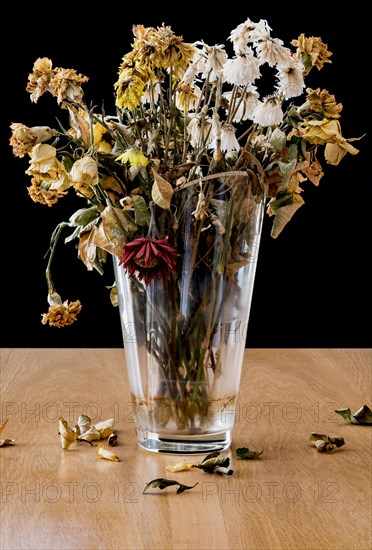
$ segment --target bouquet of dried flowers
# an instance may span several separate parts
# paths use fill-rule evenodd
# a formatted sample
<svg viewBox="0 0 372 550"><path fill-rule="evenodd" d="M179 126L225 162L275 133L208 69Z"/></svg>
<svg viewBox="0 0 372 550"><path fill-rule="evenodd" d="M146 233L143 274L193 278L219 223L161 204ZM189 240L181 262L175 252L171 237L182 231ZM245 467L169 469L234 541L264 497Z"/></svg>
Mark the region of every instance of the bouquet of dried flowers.
<svg viewBox="0 0 372 550"><path fill-rule="evenodd" d="M28 192L33 201L52 206L69 192L75 192L85 204L67 220L59 224L52 236L47 273L49 310L42 318L42 323L60 327L74 323L81 308L80 301L62 301L53 284L50 269L58 238L66 228L73 229L64 242L78 239L78 256L88 269L102 272L107 254L115 256L139 292L162 286L162 300L157 300L158 326L165 342L172 342L171 333L176 331L182 341L182 349L160 348L159 339L149 338L146 344L171 382L164 391L171 399L192 393L200 410L208 397L189 386L181 391L175 382L180 379L190 382L207 378L206 368L218 372L219 350L213 347L215 297L249 260L249 252L243 250L252 225L251 212L255 205L266 200L268 215L273 217L272 236L276 238L296 211L304 204L302 185L308 181L317 186L323 174L318 152L323 149L326 163L337 165L347 152L354 155L359 151L342 134L340 120L342 106L328 90L306 88L305 78L314 67L319 70L330 61L331 53L320 38L301 35L287 47L279 38L273 37L267 21L252 22L248 19L231 32L227 44L210 46L203 41L187 43L167 26L154 27L134 26L132 49L123 56L114 88L116 93L116 114L112 115L87 105L82 88L88 78L72 69L56 68L48 58L38 58L28 79L27 89L34 103L47 91L55 97L67 120L53 128L42 126L30 128L20 123L12 123L10 141L15 157L30 156L26 173L32 177ZM188 293L194 301L190 309L193 321L187 321L180 311L180 277L185 276L183 260L186 254L189 258ZM272 94L262 97L259 78L264 71L265 87L272 77ZM213 283L213 288L206 283L198 290L192 281L201 273ZM207 326L200 337L199 317L205 314L211 303ZM185 220L187 212L192 221L188 226ZM251 191L249 200L246 193L248 186Z"/></svg>

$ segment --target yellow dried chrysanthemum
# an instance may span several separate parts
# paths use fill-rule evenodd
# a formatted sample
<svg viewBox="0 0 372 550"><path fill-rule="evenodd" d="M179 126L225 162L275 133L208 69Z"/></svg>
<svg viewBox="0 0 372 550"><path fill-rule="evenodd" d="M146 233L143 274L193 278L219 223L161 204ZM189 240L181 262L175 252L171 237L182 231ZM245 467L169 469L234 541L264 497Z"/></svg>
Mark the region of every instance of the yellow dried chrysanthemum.
<svg viewBox="0 0 372 550"><path fill-rule="evenodd" d="M77 319L77 315L80 313L82 306L79 300L70 303L66 300L63 304L53 305L49 307L48 313L42 315L42 324L47 324L48 322L50 326L54 326L59 328L73 324Z"/></svg>
<svg viewBox="0 0 372 550"><path fill-rule="evenodd" d="M340 118L340 112L342 111L343 105L340 103L336 103L335 96L331 94L326 90L320 90L320 88L314 89L308 88L306 89L307 95L307 99L310 103L310 107L312 110L321 114L326 118Z"/></svg>
<svg viewBox="0 0 372 550"><path fill-rule="evenodd" d="M146 82L137 76L134 75L129 77L122 73L119 78L119 79L115 85L117 89L116 105L120 108L134 109L139 106L141 98L143 94Z"/></svg>
<svg viewBox="0 0 372 550"><path fill-rule="evenodd" d="M333 63L329 58L332 54L327 48L327 44L324 44L320 37L306 37L303 33L297 38L299 39L292 40L291 44L297 47L297 55L301 60L305 68L304 75L308 74L312 67L316 67L319 71L323 67L325 63Z"/></svg>
<svg viewBox="0 0 372 550"><path fill-rule="evenodd" d="M195 110L199 101L201 94L200 88L196 85L192 86L180 82L177 87L176 105L179 109L188 111L191 110Z"/></svg>
<svg viewBox="0 0 372 550"><path fill-rule="evenodd" d="M184 43L182 36L178 36L172 31L171 27L162 25L151 36L151 42L154 47L154 51L150 58L154 66L163 69L168 69L172 68L173 73L176 78L181 78L188 67L197 49L192 44Z"/></svg>

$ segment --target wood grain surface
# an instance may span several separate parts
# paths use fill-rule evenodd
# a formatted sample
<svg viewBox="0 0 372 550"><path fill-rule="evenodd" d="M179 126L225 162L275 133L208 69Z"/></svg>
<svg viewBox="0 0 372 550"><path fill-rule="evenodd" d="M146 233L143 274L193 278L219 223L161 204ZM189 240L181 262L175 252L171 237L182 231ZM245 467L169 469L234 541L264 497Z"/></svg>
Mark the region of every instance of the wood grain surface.
<svg viewBox="0 0 372 550"><path fill-rule="evenodd" d="M2 349L1 354L1 421L10 418L1 438L16 438L16 446L0 448L1 476L1 549L260 549L264 550L297 549L371 549L371 462L372 428L352 425L333 412L337 408L350 407L353 413L363 404L372 405L372 351L367 349L246 349L232 447L223 454L231 458L232 476L220 476L194 471L171 474L165 470L167 465L185 459L198 462L202 457L178 457L154 454L137 448L135 436L133 409L130 402L123 349ZM114 417L119 441L112 450L121 458L120 462L98 460L95 448L84 442L72 445L68 451L61 450L58 432L58 417L62 416L73 425L79 414L88 414L95 421ZM144 484L157 477L174 478L188 485L199 482L193 490L177 495L174 488L143 494ZM327 454L318 452L308 441L311 431L344 437L346 445ZM245 461L235 458L235 449L242 446L264 451L259 460Z"/></svg>

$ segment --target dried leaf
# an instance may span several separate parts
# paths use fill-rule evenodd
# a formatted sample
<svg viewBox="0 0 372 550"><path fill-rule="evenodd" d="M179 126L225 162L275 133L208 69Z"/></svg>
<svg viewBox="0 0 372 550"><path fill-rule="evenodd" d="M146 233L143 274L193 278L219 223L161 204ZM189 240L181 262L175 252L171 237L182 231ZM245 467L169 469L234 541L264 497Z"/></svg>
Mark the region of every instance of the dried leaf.
<svg viewBox="0 0 372 550"><path fill-rule="evenodd" d="M281 199L277 200L273 199L269 202L268 207L274 212L275 216L271 232L271 236L275 238L279 235L285 226L291 219L295 213L304 203L304 201L300 195L294 193L292 197L292 203L282 204L278 204Z"/></svg>
<svg viewBox="0 0 372 550"><path fill-rule="evenodd" d="M203 470L204 472L212 474L214 473L228 475L232 475L234 470L228 469L230 462L229 457L221 457L220 452L216 451L215 452L208 454L199 464L195 465L195 467Z"/></svg>
<svg viewBox="0 0 372 550"><path fill-rule="evenodd" d="M80 209L75 212L69 219L69 224L73 227L86 227L90 223L99 217L100 213L96 206L92 206L94 207Z"/></svg>
<svg viewBox="0 0 372 550"><path fill-rule="evenodd" d="M100 443L97 447L97 456L100 458L112 461L119 462L120 458L111 451L104 448L105 447L101 444Z"/></svg>
<svg viewBox="0 0 372 550"><path fill-rule="evenodd" d="M7 446L15 445L15 439L0 439L0 447Z"/></svg>
<svg viewBox="0 0 372 550"><path fill-rule="evenodd" d="M314 155L313 157L310 152L306 152L306 159L301 165L301 172L306 175L311 182L318 187L320 179L325 175L319 162Z"/></svg>
<svg viewBox="0 0 372 550"><path fill-rule="evenodd" d="M103 221L103 227L105 234L109 240L113 240L124 245L125 234L137 231L138 227L129 214L121 209L110 206L107 206L101 214Z"/></svg>
<svg viewBox="0 0 372 550"><path fill-rule="evenodd" d="M95 239L98 228L94 226L88 231L84 231L80 233L79 248L79 255L81 259L86 266L89 271L92 271L93 269L96 257L96 248Z"/></svg>
<svg viewBox="0 0 372 550"><path fill-rule="evenodd" d="M325 434L321 434L312 432L310 436L310 440L319 452L328 452L332 451L336 447L342 447L345 443L344 438L342 437L329 436Z"/></svg>
<svg viewBox="0 0 372 550"><path fill-rule="evenodd" d="M173 189L172 185L168 182L153 169L152 169L154 180L151 192L152 198L157 205L164 209L170 209L171 200L173 195Z"/></svg>
<svg viewBox="0 0 372 550"><path fill-rule="evenodd" d="M135 212L135 223L140 226L148 226L150 222L150 214L148 209L146 203L145 199L141 196L137 195L130 195L133 203L133 207Z"/></svg>
<svg viewBox="0 0 372 550"><path fill-rule="evenodd" d="M259 457L263 452L263 450L259 452L257 451L251 451L250 452L248 448L242 447L244 448L237 448L236 451L236 457L244 459L258 459Z"/></svg>
<svg viewBox="0 0 372 550"><path fill-rule="evenodd" d="M282 152L285 146L287 137L285 133L277 127L276 127L272 134L271 135L270 139L270 143L276 153L278 153Z"/></svg>
<svg viewBox="0 0 372 550"><path fill-rule="evenodd" d="M62 418L64 417L60 417L59 420L59 431L61 442L62 449L67 450L70 446L73 441L74 441L78 438L78 434L69 427L67 421Z"/></svg>
<svg viewBox="0 0 372 550"><path fill-rule="evenodd" d="M176 492L178 494L191 489L195 487L198 483L199 482L196 483L192 486L187 486L175 480L171 480L164 478L158 478L153 480L146 484L143 493L146 493L149 488L158 488L162 490L166 488L174 485L178 485L178 488Z"/></svg>
<svg viewBox="0 0 372 550"><path fill-rule="evenodd" d="M86 148L88 149L90 144L90 127L88 122L75 110L68 106L70 122L71 127L76 131L77 138L82 140Z"/></svg>
<svg viewBox="0 0 372 550"><path fill-rule="evenodd" d="M340 409L334 411L343 417L344 419L353 424L366 425L372 425L372 410L366 405L364 405L359 409L353 414L349 408Z"/></svg>
<svg viewBox="0 0 372 550"><path fill-rule="evenodd" d="M248 260L242 260L237 262L227 264L226 269L226 273L229 278L233 277L238 270L248 264Z"/></svg>
<svg viewBox="0 0 372 550"><path fill-rule="evenodd" d="M123 251L123 244L114 240L110 240L106 235L102 224L100 224L94 238L94 243L98 248L116 256L121 258Z"/></svg>

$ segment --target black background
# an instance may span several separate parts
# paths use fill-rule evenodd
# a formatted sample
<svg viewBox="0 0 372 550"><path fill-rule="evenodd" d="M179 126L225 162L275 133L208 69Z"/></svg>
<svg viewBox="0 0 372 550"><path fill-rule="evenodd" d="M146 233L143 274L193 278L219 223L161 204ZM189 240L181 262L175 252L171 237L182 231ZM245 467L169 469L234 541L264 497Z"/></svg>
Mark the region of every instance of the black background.
<svg viewBox="0 0 372 550"><path fill-rule="evenodd" d="M53 97L44 95L35 106L25 89L34 61L39 57L49 57L55 66L75 69L91 78L84 88L86 99L99 105L104 101L107 112L113 112L114 103L113 88L122 56L130 50L133 23L148 26L169 25L188 42L202 39L209 44L226 43L231 30L248 18L254 21L265 18L272 29L272 36L283 39L286 45L303 32L307 36L320 36L333 53L332 62L319 72L315 68L306 81L306 86L326 88L344 105L341 122L344 137L367 136L354 144L361 152L356 156L347 155L338 167L325 166L325 175L318 188L305 181L305 204L276 241L269 236L271 220L265 217L247 340L247 347L371 347L371 232L372 186L369 163L371 156L370 128L371 90L368 80L371 75L371 57L367 47L367 12L360 2L353 2L351 11L345 12L334 4L305 3L280 1L275 4L259 3L251 8L238 8L238 3L223 3L222 9L207 3L154 3L152 9L141 3L99 3L95 9L92 4L33 3L24 8L15 3L7 6L7 14L2 16L2 83L0 151L1 157L2 316L1 347L122 347L118 310L112 307L105 286L113 284L112 266L109 262L104 276L91 272L76 258L75 243L60 244L53 272L53 280L63 299L80 299L83 305L78 323L64 329L51 328L40 323L41 313L47 311L44 256L54 227L84 205L71 193L52 208L33 203L26 192L31 179L24 173L28 166L28 158L14 158L9 143L11 122L22 122L28 126L45 125L56 127L55 118L63 116Z"/></svg>

